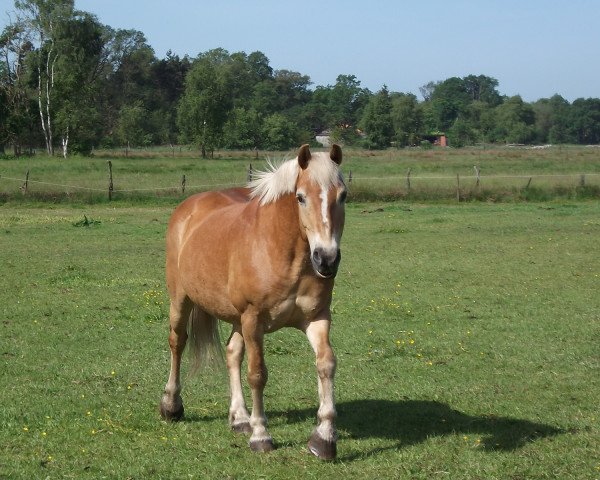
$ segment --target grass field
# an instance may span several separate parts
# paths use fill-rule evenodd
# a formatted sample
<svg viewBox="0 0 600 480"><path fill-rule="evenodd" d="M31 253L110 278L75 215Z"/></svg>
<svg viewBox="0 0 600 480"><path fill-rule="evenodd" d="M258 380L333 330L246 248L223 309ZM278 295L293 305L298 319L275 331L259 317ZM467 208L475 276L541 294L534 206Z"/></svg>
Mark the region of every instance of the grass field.
<svg viewBox="0 0 600 480"><path fill-rule="evenodd" d="M457 174L459 178L459 195L461 200L512 201L516 200L543 201L555 199L600 198L600 148L584 147L555 147L539 150L504 147L500 148L438 149L428 150L408 149L379 152L345 149L343 170L348 180L352 172L351 195L355 201L375 201L406 200L412 201L447 200L457 199ZM291 152L261 152L257 160L252 152L218 152L215 159L200 159L197 152L184 151L171 158L164 150L137 151L128 157L119 156L122 152L97 151L93 158L58 158L36 157L0 160L0 202L23 200L21 189L28 170L30 174L26 198L57 202L104 203L108 195L108 159L112 162L113 172L114 198L142 202L168 199L172 201L181 196L181 180L186 175L186 193L246 183L250 162L255 169L264 167L265 155L276 159L295 154ZM481 181L477 187L474 165L480 169ZM410 172L410 188L406 179L409 168Z"/></svg>
<svg viewBox="0 0 600 480"><path fill-rule="evenodd" d="M127 201L90 205L73 201L56 205L7 199L0 207L0 303L2 311L0 330L0 478L364 478L600 479L600 256L600 202L563 200L543 203L500 203L426 204L411 202L348 204L342 264L335 288L333 342L337 357L338 461L324 464L308 453L305 445L315 421L317 397L313 357L304 336L288 329L266 337L269 380L266 391L266 408L277 450L265 456L251 453L244 438L229 432L227 424L228 392L225 374L207 375L185 382L186 421L168 425L159 419L158 402L168 375L167 304L163 275L165 228L174 200L143 204Z"/></svg>

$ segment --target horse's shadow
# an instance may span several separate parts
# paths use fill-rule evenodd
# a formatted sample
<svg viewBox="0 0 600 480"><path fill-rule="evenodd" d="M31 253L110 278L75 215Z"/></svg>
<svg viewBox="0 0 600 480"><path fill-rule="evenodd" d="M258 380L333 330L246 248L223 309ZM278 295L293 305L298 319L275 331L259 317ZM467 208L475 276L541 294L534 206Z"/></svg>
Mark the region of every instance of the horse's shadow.
<svg viewBox="0 0 600 480"><path fill-rule="evenodd" d="M460 434L467 441L485 450L515 450L537 439L557 435L565 432L557 427L509 417L487 416L471 416L451 408L445 404L434 401L403 400L397 401L378 399L341 402L337 404L338 417L337 426L341 436L353 439L370 439L375 438L392 440L394 444L357 454L343 460L349 460L382 451L401 448L420 443L431 437ZM285 412L273 412L270 417L279 417L288 422L306 421L316 415L315 409L304 409Z"/></svg>
<svg viewBox="0 0 600 480"><path fill-rule="evenodd" d="M338 414L337 427L341 437L360 440L373 439L382 439L393 440L392 444L344 457L344 461L352 460L383 451L399 449L420 443L432 437L448 435L459 435L485 451L496 450L512 451L538 439L565 433L562 429L553 426L520 419L492 415L480 416L470 416L439 402L434 401L369 399L338 402L336 406ZM285 411L266 412L273 423L288 424L309 421L316 417L316 408L308 408ZM188 421L201 421L209 418L195 415L186 417Z"/></svg>

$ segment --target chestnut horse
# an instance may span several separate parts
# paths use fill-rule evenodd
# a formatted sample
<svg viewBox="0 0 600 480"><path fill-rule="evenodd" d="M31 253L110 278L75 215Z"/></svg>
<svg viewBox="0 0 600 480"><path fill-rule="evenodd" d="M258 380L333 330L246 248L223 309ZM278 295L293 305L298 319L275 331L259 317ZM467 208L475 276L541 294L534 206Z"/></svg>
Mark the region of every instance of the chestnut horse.
<svg viewBox="0 0 600 480"><path fill-rule="evenodd" d="M275 447L266 426L263 398L267 377L263 348L263 335L285 327L294 327L304 331L316 356L319 400L318 423L308 442L309 451L320 458L331 459L336 455L335 405L333 380L336 362L329 340L332 291L340 260L340 242L344 226L346 189L339 167L342 160L342 149L335 144L329 153L311 153L307 144L300 148L297 157L258 175L249 187L203 193L192 196L177 207L169 222L166 246L166 273L170 302L170 326L171 370L160 407L162 418L169 420L180 420L184 410L181 396L180 365L189 330L196 359L201 363L214 357L218 318L233 325L226 349L226 362L230 378L230 397L229 422L233 431L250 433L249 446L254 451L270 451ZM247 411L241 385L241 365L245 350L248 354L248 380L252 398L252 414Z"/></svg>

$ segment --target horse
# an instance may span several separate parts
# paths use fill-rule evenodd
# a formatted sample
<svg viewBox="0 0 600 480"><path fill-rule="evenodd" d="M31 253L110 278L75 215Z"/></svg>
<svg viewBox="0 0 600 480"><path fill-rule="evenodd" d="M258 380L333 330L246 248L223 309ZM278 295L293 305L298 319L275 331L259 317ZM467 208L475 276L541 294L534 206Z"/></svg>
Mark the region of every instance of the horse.
<svg viewBox="0 0 600 480"><path fill-rule="evenodd" d="M189 336L195 363L207 362L218 357L218 320L232 324L232 331L226 345L226 364L229 375L230 398L229 425L234 432L250 434L249 446L252 451L268 452L276 448L267 428L263 397L267 376L263 345L264 335L285 327L293 327L305 333L316 357L319 403L316 425L308 441L308 449L317 457L327 460L335 459L337 436L335 427L334 376L337 362L330 343L332 290L341 259L340 244L344 226L347 190L339 167L342 161L342 149L334 144L329 152L311 153L308 145L303 145L295 158L261 172L246 187L200 193L189 197L177 207L170 218L166 238L166 279L170 302L170 333L171 369L160 404L160 415L167 421L179 421L185 413L181 396L180 370L182 354ZM241 364L246 350L248 356L247 377L252 399L251 415L247 410L241 383Z"/></svg>

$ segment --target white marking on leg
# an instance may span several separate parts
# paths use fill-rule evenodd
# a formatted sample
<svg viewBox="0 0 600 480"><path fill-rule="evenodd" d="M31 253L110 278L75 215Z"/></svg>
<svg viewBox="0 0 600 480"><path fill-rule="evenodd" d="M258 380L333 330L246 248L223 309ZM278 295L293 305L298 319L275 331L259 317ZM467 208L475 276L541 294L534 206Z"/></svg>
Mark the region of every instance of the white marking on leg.
<svg viewBox="0 0 600 480"><path fill-rule="evenodd" d="M241 382L240 369L244 353L244 345L242 335L238 332L233 332L227 348L227 366L229 371L230 383L230 398L229 421L231 426L240 425L245 423L249 423L249 414L244 400Z"/></svg>
<svg viewBox="0 0 600 480"><path fill-rule="evenodd" d="M318 411L318 419L319 423L316 430L320 437L327 441L336 441L337 437L334 424L336 416L334 393L335 358L328 340L329 320L312 321L306 329L306 335L317 357L318 387L320 405ZM329 355L325 355L326 358L321 358L323 352L329 350Z"/></svg>

